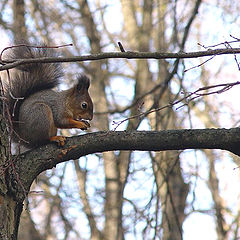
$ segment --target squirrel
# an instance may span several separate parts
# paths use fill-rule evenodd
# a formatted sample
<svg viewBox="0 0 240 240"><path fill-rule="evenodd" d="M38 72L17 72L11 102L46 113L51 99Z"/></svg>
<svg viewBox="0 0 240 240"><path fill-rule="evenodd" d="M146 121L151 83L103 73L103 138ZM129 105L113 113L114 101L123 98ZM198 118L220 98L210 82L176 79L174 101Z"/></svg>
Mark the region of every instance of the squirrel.
<svg viewBox="0 0 240 240"><path fill-rule="evenodd" d="M91 126L87 120L92 120L93 116L93 104L88 91L90 84L89 78L85 75L79 75L77 79L77 83L70 89L58 92L52 89L58 85L63 75L63 71L61 63L32 63L23 65L14 69L13 73L10 73L7 81L4 81L4 90L8 105L8 110L11 117L13 129L13 139L15 142L20 140L21 144L30 147L38 146L50 142L56 142L60 146L64 146L66 138L63 136L57 136L57 128L66 129L75 128L85 130ZM12 48L8 58L13 59L23 59L49 57L58 57L54 50L43 45L36 48L31 47L26 45Z"/></svg>

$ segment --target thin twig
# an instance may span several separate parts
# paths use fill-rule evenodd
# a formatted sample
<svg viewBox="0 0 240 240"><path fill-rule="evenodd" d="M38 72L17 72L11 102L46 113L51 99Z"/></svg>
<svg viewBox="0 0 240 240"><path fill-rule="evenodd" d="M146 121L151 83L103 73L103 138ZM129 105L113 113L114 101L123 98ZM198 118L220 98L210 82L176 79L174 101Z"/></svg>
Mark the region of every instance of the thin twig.
<svg viewBox="0 0 240 240"><path fill-rule="evenodd" d="M181 51L177 53L161 52L135 52L131 51L121 52L109 52L93 54L80 56L66 57L45 57L41 58L21 59L17 59L5 60L0 63L4 66L0 66L0 71L13 68L20 65L32 63L42 63L65 62L74 62L91 61L95 61L105 59L121 58L128 59L181 59L196 58L209 56L213 56L231 54L240 54L240 48L236 48L228 49L222 48L220 49L209 50L203 51L190 52L186 53Z"/></svg>
<svg viewBox="0 0 240 240"><path fill-rule="evenodd" d="M114 131L122 124L127 121L137 118L144 117L152 113L160 111L167 108L171 108L176 105L183 101L187 101L187 104L185 103L175 109L178 110L184 106L188 105L189 103L190 102L198 98L208 95L216 94L220 94L231 89L233 86L238 85L240 84L240 82L238 81L236 82L221 84L214 85L203 87L202 87L193 92L190 92L189 94L182 98L172 103L167 104L167 105L144 112L141 112L138 114L131 116L120 121L113 121L112 125L116 125L113 130ZM201 92L212 89L216 89L214 88L221 88L220 90L216 90L211 92L203 93L201 93Z"/></svg>

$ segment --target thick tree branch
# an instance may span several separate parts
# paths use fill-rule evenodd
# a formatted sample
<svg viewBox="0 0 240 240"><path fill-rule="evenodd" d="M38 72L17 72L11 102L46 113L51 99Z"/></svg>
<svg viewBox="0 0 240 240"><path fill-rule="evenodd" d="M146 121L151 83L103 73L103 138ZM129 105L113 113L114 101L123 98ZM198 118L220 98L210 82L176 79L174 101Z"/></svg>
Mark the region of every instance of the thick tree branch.
<svg viewBox="0 0 240 240"><path fill-rule="evenodd" d="M13 68L17 66L29 63L33 63L38 62L42 63L61 62L71 62L90 61L106 59L115 58L138 59L175 59L192 58L196 58L210 56L214 56L228 54L240 54L240 48L223 48L221 49L216 49L212 50L210 49L205 51L189 52L188 53L184 52L173 53L159 52L134 52L130 51L122 52L107 52L103 53L93 54L82 56L68 57L46 58L24 59L16 59L16 61L12 60L1 60L1 64L5 64L0 67L0 71Z"/></svg>
<svg viewBox="0 0 240 240"><path fill-rule="evenodd" d="M60 148L53 144L49 144L32 150L18 156L15 162L16 169L19 173L19 177L28 190L32 182L37 176L40 173L55 166L59 163L78 158L89 154L117 150L128 150L151 151L177 150L194 149L218 149L227 150L240 156L240 128L232 128L230 129L194 129L174 130L152 131L121 131L97 132L68 138L64 147Z"/></svg>

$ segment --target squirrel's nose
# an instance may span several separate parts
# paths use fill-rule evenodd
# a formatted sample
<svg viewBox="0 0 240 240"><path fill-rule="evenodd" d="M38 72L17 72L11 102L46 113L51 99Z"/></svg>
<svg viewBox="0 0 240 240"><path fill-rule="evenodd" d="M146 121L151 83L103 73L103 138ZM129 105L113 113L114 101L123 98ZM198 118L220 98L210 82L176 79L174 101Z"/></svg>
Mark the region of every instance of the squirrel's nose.
<svg viewBox="0 0 240 240"><path fill-rule="evenodd" d="M84 119L89 120L91 121L93 118L93 113L87 113L84 117Z"/></svg>
<svg viewBox="0 0 240 240"><path fill-rule="evenodd" d="M91 121L93 118L93 113L91 113L90 115L89 113L89 118L87 119Z"/></svg>

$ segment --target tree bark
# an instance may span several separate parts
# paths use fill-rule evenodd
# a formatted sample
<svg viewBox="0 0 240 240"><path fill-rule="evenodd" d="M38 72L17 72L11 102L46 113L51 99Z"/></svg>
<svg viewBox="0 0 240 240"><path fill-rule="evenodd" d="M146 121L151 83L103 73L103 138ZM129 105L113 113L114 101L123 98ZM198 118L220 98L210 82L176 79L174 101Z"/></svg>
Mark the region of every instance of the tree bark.
<svg viewBox="0 0 240 240"><path fill-rule="evenodd" d="M15 161L15 167L25 189L29 189L29 187L38 174L46 170L54 167L59 163L73 159L77 159L83 156L95 153L119 150L158 151L194 149L217 149L226 150L240 156L240 128L233 128L229 129L195 129L173 130L151 131L120 131L98 132L67 138L65 146L61 148L58 147L54 144L48 144L24 153L18 156Z"/></svg>
<svg viewBox="0 0 240 240"><path fill-rule="evenodd" d="M17 239L18 229L20 217L22 210L24 195L21 189L18 194L17 192L19 189L15 187L17 183L17 174L14 170L12 157L10 153L9 134L9 129L6 124L6 119L2 112L6 107L5 105L3 109L4 102L0 100L0 162L0 240L7 240L11 239L13 240Z"/></svg>
<svg viewBox="0 0 240 240"><path fill-rule="evenodd" d="M65 146L60 148L53 144L49 144L32 150L15 157L14 166L15 172L19 176L16 181L16 175L12 174L10 167L3 173L8 174L4 179L4 174L1 174L1 201L0 216L3 221L0 221L2 240L5 236L9 239L16 239L18 226L24 198L23 188L28 191L33 181L39 173L56 166L56 164L81 157L93 153L117 150L163 151L168 150L201 149L219 149L231 151L240 156L240 128L234 128L230 129L202 129L151 131L105 132L90 133L85 135L68 138ZM3 156L7 151L1 146L1 160L7 158ZM9 181L7 184L5 179Z"/></svg>

